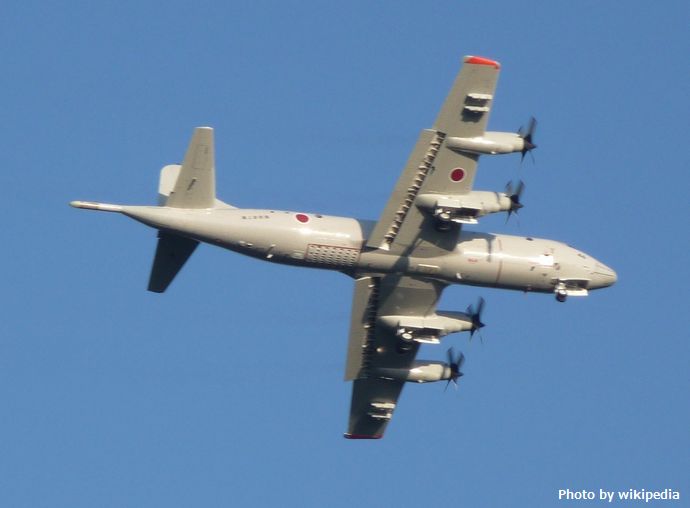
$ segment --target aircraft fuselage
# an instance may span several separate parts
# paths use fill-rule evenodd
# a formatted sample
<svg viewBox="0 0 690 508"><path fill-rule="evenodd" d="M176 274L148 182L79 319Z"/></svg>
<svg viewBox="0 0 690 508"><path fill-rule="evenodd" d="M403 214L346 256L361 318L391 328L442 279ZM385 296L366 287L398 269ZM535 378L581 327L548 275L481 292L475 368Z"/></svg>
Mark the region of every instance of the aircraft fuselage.
<svg viewBox="0 0 690 508"><path fill-rule="evenodd" d="M284 264L341 271L353 275L360 273L396 273L435 279L448 283L540 292L554 292L559 284L589 290L612 285L616 280L615 272L592 257L565 244L553 240L475 232L462 231L455 249L446 254L429 257L401 256L365 247L366 238L375 224L371 221L323 215L259 209L216 208L208 209L184 209L167 207L123 206L119 211L147 225L267 261Z"/></svg>

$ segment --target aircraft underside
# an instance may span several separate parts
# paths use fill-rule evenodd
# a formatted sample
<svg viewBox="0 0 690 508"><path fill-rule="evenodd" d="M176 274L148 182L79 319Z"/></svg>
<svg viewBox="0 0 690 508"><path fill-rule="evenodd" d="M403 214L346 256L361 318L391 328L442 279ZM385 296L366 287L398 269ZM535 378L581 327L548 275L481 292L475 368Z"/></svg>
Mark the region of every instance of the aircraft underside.
<svg viewBox="0 0 690 508"><path fill-rule="evenodd" d="M424 383L438 381L458 384L465 355L447 351L447 362L416 360L419 344L439 344L444 336L465 331L471 336L482 328L483 298L463 312L436 310L444 288L451 284L551 293L562 303L568 296L586 296L590 291L613 285L618 278L613 270L591 256L558 241L469 231L467 226L478 224L483 216L496 213L516 214L522 207L523 182L508 185L504 192L474 190L473 185L480 156L519 153L523 157L534 148L535 119L517 133L486 131L500 67L497 61L468 55L431 129L422 130L378 222L298 212L236 208L216 198L214 135L210 127L197 127L182 164L162 168L159 189L159 206L129 206L80 201L70 203L80 208L123 214L157 230L158 242L147 289L163 294L200 243L207 243L270 262L339 271L355 278L344 379L354 381L347 439L376 439L382 437L406 382Z"/></svg>

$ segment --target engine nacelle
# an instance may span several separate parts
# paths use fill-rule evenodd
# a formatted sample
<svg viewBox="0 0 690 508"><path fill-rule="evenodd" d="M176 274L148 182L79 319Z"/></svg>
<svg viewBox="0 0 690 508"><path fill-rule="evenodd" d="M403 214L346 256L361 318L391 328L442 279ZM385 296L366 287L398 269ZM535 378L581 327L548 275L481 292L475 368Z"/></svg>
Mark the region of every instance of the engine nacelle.
<svg viewBox="0 0 690 508"><path fill-rule="evenodd" d="M423 194L418 196L415 202L418 207L423 211L433 215L438 220L442 222L452 222L464 224L476 224L478 218L493 213L509 211L514 205L509 195L503 193L484 191L473 191L466 194L454 195L432 194Z"/></svg>
<svg viewBox="0 0 690 508"><path fill-rule="evenodd" d="M374 371L376 376L383 378L409 382L425 383L451 379L452 373L450 366L446 362L426 361L414 361L409 369L391 368L379 368Z"/></svg>
<svg viewBox="0 0 690 508"><path fill-rule="evenodd" d="M483 136L471 138L450 137L446 139L446 146L453 151L484 155L507 154L509 153L522 152L526 149L525 140L518 134L507 132L486 132Z"/></svg>
<svg viewBox="0 0 690 508"><path fill-rule="evenodd" d="M377 319L379 324L394 330L397 336L403 341L408 343L414 342L437 344L440 342L440 338L451 333L464 331L468 331L472 329L472 318L465 313L457 312L439 312L428 316L411 316L393 315L381 316Z"/></svg>

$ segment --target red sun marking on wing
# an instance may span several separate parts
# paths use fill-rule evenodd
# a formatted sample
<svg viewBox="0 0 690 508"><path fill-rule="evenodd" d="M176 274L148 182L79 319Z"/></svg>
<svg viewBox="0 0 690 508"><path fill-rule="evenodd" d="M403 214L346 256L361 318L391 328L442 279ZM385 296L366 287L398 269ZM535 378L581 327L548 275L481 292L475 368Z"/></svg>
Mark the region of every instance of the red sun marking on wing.
<svg viewBox="0 0 690 508"><path fill-rule="evenodd" d="M463 180L465 176L465 170L461 168L456 168L451 171L450 175L450 179L454 182L459 182Z"/></svg>
<svg viewBox="0 0 690 508"><path fill-rule="evenodd" d="M295 216L298 221L302 223L306 223L309 221L309 217L305 214L299 213Z"/></svg>

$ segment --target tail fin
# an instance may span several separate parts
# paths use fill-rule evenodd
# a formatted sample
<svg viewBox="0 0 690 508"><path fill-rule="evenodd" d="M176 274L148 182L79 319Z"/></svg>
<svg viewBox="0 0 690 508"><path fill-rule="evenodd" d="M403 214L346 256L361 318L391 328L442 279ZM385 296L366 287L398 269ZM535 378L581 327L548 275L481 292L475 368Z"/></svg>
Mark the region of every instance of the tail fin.
<svg viewBox="0 0 690 508"><path fill-rule="evenodd" d="M212 208L215 204L215 172L214 149L213 129L209 127L197 127L195 131L186 153L182 166L177 169L173 166L167 166L163 170L161 180L161 188L163 184L163 177L166 176L166 185L170 183L174 172L179 172L164 204L169 207L197 209L202 208ZM170 168L166 173L166 168Z"/></svg>
<svg viewBox="0 0 690 508"><path fill-rule="evenodd" d="M158 202L159 206L182 208L235 208L215 198L215 174L213 129L209 127L197 127L195 131L187 151L183 164L168 165L162 168L160 176L158 196Z"/></svg>
<svg viewBox="0 0 690 508"><path fill-rule="evenodd" d="M168 206L167 201L175 186L182 167L183 166L175 164L177 165L169 165L165 166L161 169L158 194L158 206ZM216 198L214 201L214 208L227 208L234 209L235 207Z"/></svg>

